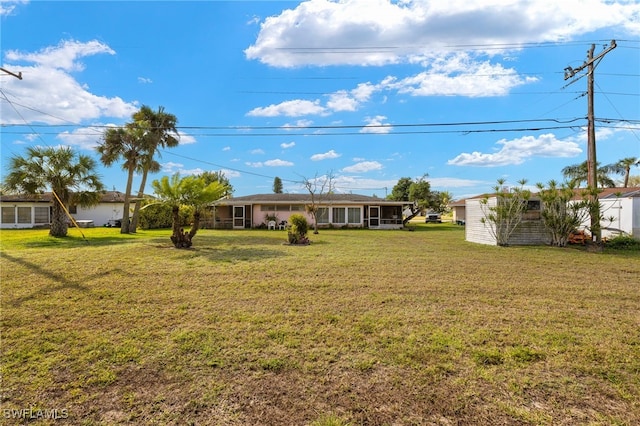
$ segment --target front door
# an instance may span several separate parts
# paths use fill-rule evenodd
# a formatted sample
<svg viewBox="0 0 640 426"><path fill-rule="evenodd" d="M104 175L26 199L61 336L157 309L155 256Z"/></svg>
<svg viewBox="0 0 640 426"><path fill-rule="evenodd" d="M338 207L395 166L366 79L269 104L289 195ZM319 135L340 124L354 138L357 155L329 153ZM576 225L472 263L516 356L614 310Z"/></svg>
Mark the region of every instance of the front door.
<svg viewBox="0 0 640 426"><path fill-rule="evenodd" d="M245 220L244 216L245 208L244 206L234 206L233 223L233 228L236 229L244 229L245 225Z"/></svg>
<svg viewBox="0 0 640 426"><path fill-rule="evenodd" d="M378 228L380 223L380 210L379 206L369 206L369 228Z"/></svg>

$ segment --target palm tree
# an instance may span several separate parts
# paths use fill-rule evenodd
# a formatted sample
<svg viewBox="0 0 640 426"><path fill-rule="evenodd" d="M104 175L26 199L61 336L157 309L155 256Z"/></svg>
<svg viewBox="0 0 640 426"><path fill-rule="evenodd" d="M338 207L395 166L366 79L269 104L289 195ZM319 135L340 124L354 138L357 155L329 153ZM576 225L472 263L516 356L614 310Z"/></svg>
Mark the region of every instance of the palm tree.
<svg viewBox="0 0 640 426"><path fill-rule="evenodd" d="M56 148L29 147L27 151L27 157L15 156L10 159L9 172L3 185L4 189L13 192L32 194L39 194L50 189L54 194L51 223L49 234L54 237L63 237L67 235L68 225L66 212L71 204L83 206L90 206L98 203L104 188L99 176L96 172L96 162L89 156L77 154L68 147Z"/></svg>
<svg viewBox="0 0 640 426"><path fill-rule="evenodd" d="M160 164L154 159L159 148L174 147L179 144L179 135L176 127L177 123L177 116L165 112L161 105L157 111L153 111L149 106L143 105L132 117L135 123L145 129L144 140L143 157L138 166L138 171L142 176L137 198L136 199L132 219L129 228L129 232L136 232L138 221L141 201L144 196L144 191L149 171L154 174L160 170Z"/></svg>
<svg viewBox="0 0 640 426"><path fill-rule="evenodd" d="M636 166L640 166L640 158L631 157L627 157L620 160L616 163L606 166L614 173L624 175L624 180L623 187L626 188L628 187L630 175L631 167Z"/></svg>
<svg viewBox="0 0 640 426"><path fill-rule="evenodd" d="M181 178L179 174L174 174L170 179L166 176L158 180L152 181L152 186L161 203L171 206L172 210L172 233L171 240L176 248L187 248L192 246L192 240L199 228L201 214L203 213L205 207L224 196L227 187L218 182L207 183L203 177L199 176L190 176ZM181 206L192 206L194 209L194 219L189 232L187 233L181 228L179 212Z"/></svg>
<svg viewBox="0 0 640 426"><path fill-rule="evenodd" d="M110 166L117 161L124 158L123 168L128 174L124 200L122 224L120 233L124 234L129 233L129 215L131 192L134 173L140 167L144 157L145 147L144 143L145 127L142 122L135 125L128 123L124 127L112 128L108 128L104 133L102 143L98 145L97 150L100 155L101 162L106 166Z"/></svg>
<svg viewBox="0 0 640 426"><path fill-rule="evenodd" d="M569 184L574 187L578 188L582 182L588 182L588 166L587 161L582 163L568 166L562 169L563 176L567 179ZM598 167L600 163L597 163L597 179L598 187L604 188L605 187L615 187L615 181L608 176L609 173L612 173L612 169L608 166Z"/></svg>

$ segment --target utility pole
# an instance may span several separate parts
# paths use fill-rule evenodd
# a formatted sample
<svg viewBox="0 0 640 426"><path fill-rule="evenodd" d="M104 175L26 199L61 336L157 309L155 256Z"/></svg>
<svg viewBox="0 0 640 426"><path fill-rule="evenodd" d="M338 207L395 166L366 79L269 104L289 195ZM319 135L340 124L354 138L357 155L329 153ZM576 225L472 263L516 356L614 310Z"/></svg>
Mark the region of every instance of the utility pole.
<svg viewBox="0 0 640 426"><path fill-rule="evenodd" d="M596 62L602 59L607 53L616 48L616 41L612 40L609 46L594 58L595 44L592 44L587 54L587 60L579 68L566 67L564 78L566 80L572 78L579 72L587 68L587 94L588 104L587 119L588 123L587 132L587 183L590 193L590 222L593 241L599 246L601 243L601 235L600 212L597 194L597 172L596 149L595 124L594 101L594 77Z"/></svg>
<svg viewBox="0 0 640 426"><path fill-rule="evenodd" d="M0 66L0 71L6 72L5 73L17 78L21 80L22 80L22 72L18 72L17 74L7 70L1 67Z"/></svg>

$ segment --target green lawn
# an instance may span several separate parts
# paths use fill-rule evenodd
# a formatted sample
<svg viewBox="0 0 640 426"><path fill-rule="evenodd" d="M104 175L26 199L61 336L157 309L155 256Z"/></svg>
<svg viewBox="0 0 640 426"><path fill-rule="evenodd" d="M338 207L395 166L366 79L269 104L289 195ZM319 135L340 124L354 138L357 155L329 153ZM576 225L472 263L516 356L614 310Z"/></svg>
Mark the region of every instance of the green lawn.
<svg viewBox="0 0 640 426"><path fill-rule="evenodd" d="M640 252L606 250L603 254L586 253L582 248L520 247L503 248L465 243L463 228L453 224L414 224L415 231L321 230L309 246L287 246L285 231L200 231L191 250L175 250L169 240L169 231L145 231L122 237L117 229L100 228L71 231L69 239L50 239L46 230L1 231L1 423L15 413L45 417L53 413L66 418L55 421L41 420L37 424L73 424L356 425L555 424L640 425Z"/></svg>

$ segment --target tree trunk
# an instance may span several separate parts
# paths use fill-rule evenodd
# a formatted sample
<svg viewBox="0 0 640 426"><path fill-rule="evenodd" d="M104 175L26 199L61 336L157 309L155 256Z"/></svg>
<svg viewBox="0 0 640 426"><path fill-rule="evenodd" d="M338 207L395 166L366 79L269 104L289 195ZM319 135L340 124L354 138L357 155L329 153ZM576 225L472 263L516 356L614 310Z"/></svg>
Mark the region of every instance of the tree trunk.
<svg viewBox="0 0 640 426"><path fill-rule="evenodd" d="M173 220L172 229L172 233L171 240L176 248L187 248L191 247L192 243L191 239L192 237L191 232L187 234L180 225L179 206L173 206L172 211Z"/></svg>
<svg viewBox="0 0 640 426"><path fill-rule="evenodd" d="M137 229L141 204L141 200L144 195L144 190L146 183L148 171L144 169L141 182L134 208L133 214L129 228L129 233L136 233Z"/></svg>
<svg viewBox="0 0 640 426"><path fill-rule="evenodd" d="M129 215L130 203L131 191L134 173L134 165L130 165L128 169L128 175L123 208L123 214L120 234L129 234Z"/></svg>
<svg viewBox="0 0 640 426"><path fill-rule="evenodd" d="M63 237L67 236L68 226L67 217L65 211L57 200L54 200L52 211L52 215L49 235L53 237Z"/></svg>
<svg viewBox="0 0 640 426"><path fill-rule="evenodd" d="M194 213L194 220L192 226L188 235L190 244L196 233L199 229L200 218L201 214L197 209Z"/></svg>
<svg viewBox="0 0 640 426"><path fill-rule="evenodd" d="M628 186L629 179L630 175L630 167L625 169L624 182L624 188L627 188Z"/></svg>

